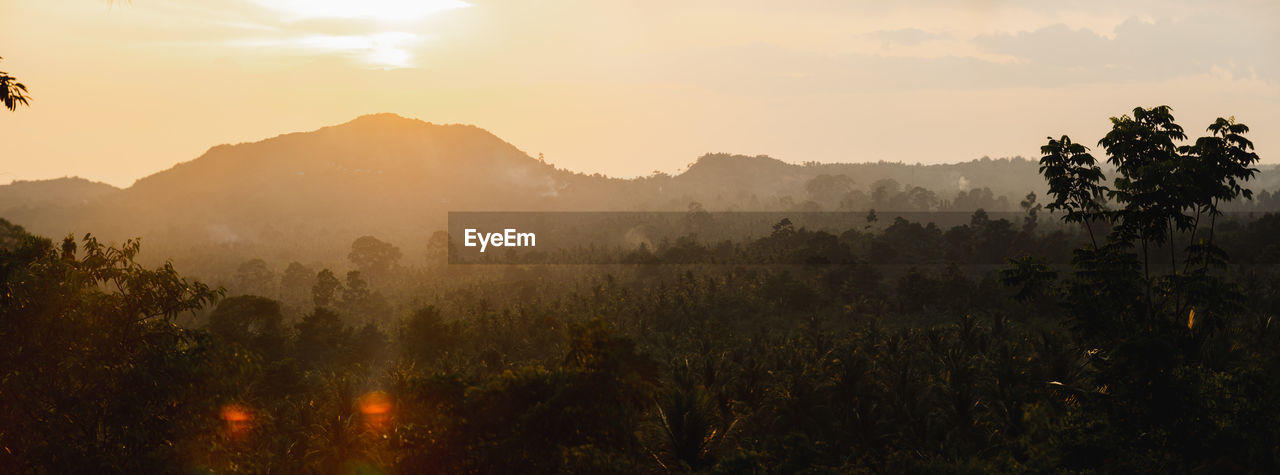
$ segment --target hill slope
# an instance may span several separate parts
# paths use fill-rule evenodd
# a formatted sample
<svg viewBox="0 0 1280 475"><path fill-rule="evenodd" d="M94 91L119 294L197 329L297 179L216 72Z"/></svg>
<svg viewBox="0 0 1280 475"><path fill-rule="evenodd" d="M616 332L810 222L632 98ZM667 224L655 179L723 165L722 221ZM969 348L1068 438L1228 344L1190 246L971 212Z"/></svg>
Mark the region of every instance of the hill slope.
<svg viewBox="0 0 1280 475"><path fill-rule="evenodd" d="M56 236L90 231L116 241L134 236L146 237L152 250L159 246L176 253L200 247L264 247L296 254L333 251L331 243L347 243L364 233L415 240L443 226L444 211L475 209L543 209L567 173L542 163L482 129L473 126L433 124L382 113L310 132L288 134L254 143L215 146L198 158L138 180L134 185L61 213L50 214L47 206L8 210L5 216L39 234Z"/></svg>

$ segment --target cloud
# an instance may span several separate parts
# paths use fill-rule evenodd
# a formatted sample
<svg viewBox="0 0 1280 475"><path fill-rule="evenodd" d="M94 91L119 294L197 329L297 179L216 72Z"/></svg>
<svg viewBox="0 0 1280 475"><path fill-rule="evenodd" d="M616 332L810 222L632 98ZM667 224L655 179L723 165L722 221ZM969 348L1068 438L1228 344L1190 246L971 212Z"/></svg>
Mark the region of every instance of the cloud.
<svg viewBox="0 0 1280 475"><path fill-rule="evenodd" d="M342 53L354 56L371 65L387 68L405 68L413 66L412 60L414 56L410 48L421 44L421 36L406 32L387 31L363 35L319 35L302 37L295 40L298 45L313 50Z"/></svg>
<svg viewBox="0 0 1280 475"><path fill-rule="evenodd" d="M1073 29L1061 24L1024 33L980 36L973 42L991 53L1012 55L1023 60L1023 68L1036 71L1027 77L1042 85L1061 85L1088 82L1124 82L1162 80L1201 74L1220 69L1242 77L1257 77L1269 81L1277 81L1277 59L1272 46L1267 46L1260 40L1275 32L1257 31L1240 31L1242 24L1222 17L1201 17L1194 21L1171 21L1149 22L1130 19L1117 27L1113 38L1107 38L1089 31Z"/></svg>
<svg viewBox="0 0 1280 475"><path fill-rule="evenodd" d="M888 45L899 46L915 46L925 41L936 39L942 36L942 35L925 31L917 28L904 28L906 29L888 30L882 30L869 33L867 36L874 39L882 41Z"/></svg>
<svg viewBox="0 0 1280 475"><path fill-rule="evenodd" d="M677 79L704 89L730 91L744 95L805 95L927 89L938 90L963 90L1013 88L1042 88L1155 83L1183 78L1207 76L1257 80L1274 85L1280 82L1280 58L1268 38L1277 36L1275 29L1264 24L1248 24L1209 15L1195 19L1170 19L1147 21L1132 18L1119 24L1109 37L1090 29L1055 24L1019 33L984 34L967 38L915 29L883 30L860 36L883 41L881 48L841 54L762 43L700 50L662 68Z"/></svg>
<svg viewBox="0 0 1280 475"><path fill-rule="evenodd" d="M394 22L398 23L420 21L442 11L468 7L471 5L461 0L363 0L359 1L343 0L251 0L256 4L280 12L287 21L311 18L369 19L386 22Z"/></svg>
<svg viewBox="0 0 1280 475"><path fill-rule="evenodd" d="M441 12L469 7L468 3L458 0L366 0L362 2L343 0L239 0L239 7L230 11L210 11L202 5L181 3L164 9L146 12L158 19L184 23L186 33L168 36L170 45L188 48L201 48L216 54L218 49L232 48L238 56L254 56L270 60L272 64L307 62L324 57L347 59L361 66L376 69L415 68L418 54L432 36L424 31L432 26L430 17Z"/></svg>
<svg viewBox="0 0 1280 475"><path fill-rule="evenodd" d="M373 67L387 69L412 67L414 56L413 49L423 43L423 37L414 33L394 31L387 31L364 34L336 35L322 34L293 35L276 38L261 38L228 41L229 45L276 54L307 54L326 55L335 54L351 58Z"/></svg>

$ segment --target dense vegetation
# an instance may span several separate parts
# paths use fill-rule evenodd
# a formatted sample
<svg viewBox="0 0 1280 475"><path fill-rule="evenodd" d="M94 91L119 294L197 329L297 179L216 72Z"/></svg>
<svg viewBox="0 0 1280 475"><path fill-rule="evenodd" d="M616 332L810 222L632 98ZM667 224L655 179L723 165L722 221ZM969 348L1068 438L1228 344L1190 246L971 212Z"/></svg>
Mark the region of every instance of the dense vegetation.
<svg viewBox="0 0 1280 475"><path fill-rule="evenodd" d="M1225 205L1242 196L1256 160L1241 123L1215 121L1206 136L1187 146L1167 107L1121 116L1100 143L1115 174L1111 181L1087 149L1066 137L1048 141L1041 164L1050 191L1043 204L1074 226L1045 230L1042 208L1029 196L1017 221L974 213L968 224L947 228L897 219L882 230L813 231L778 222L768 237L731 246L771 265L679 265L694 252L717 252L715 243L673 242L623 266L445 266L440 255L448 237L435 236L426 264L406 266L400 249L374 237L357 239L346 257L356 269L343 275L295 262L278 275L261 259L242 264L228 294L185 279L167 265L152 269L137 264L138 242L108 247L90 235L56 244L3 222L0 245L0 471L118 472L211 471L467 473L648 472L770 473L819 472L1276 472L1280 467L1280 338L1271 320L1280 310L1279 215L1218 220Z"/></svg>

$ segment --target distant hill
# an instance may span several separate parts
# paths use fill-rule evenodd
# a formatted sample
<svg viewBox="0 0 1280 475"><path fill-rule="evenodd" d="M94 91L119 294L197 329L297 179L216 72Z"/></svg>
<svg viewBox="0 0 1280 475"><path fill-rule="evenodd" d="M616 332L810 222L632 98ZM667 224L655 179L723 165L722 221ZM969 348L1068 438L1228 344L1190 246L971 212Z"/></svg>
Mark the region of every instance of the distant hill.
<svg viewBox="0 0 1280 475"><path fill-rule="evenodd" d="M103 197L121 190L108 184L77 177L64 177L56 179L32 181L16 181L0 187L0 215L8 214L16 208L36 208L78 206L87 205Z"/></svg>
<svg viewBox="0 0 1280 475"><path fill-rule="evenodd" d="M570 172L539 161L483 129L466 125L439 125L389 114L375 114L310 132L292 133L252 143L215 146L199 157L142 179L124 190L78 178L16 183L0 186L0 215L34 233L52 237L91 232L114 241L142 235L150 257L168 256L222 269L252 256L278 262L341 259L357 236L373 235L403 247L406 256L419 255L432 231L444 228L447 211L588 210L685 210L695 201L708 210L823 210L876 208L883 211L930 210L1017 210L1019 200L1032 190L1043 198L1044 186L1036 162L1022 159L982 159L957 164L911 165L896 163L828 164L791 164L770 157L717 154L704 155L681 174L622 179ZM1262 185L1280 190L1280 172L1266 172Z"/></svg>
<svg viewBox="0 0 1280 475"><path fill-rule="evenodd" d="M816 164L798 165L763 156L751 157L723 154L701 156L688 170L672 179L680 193L700 193L713 204L718 201L704 195L714 194L717 198L746 192L766 200L763 205L768 208L768 197L788 196L796 203L811 199L822 200L815 196L808 185L814 178L823 175L848 177L852 184L849 191L864 191L869 197L882 185L904 190L914 187L921 187L932 191L940 202L931 209L937 209L960 193L983 187L989 188L995 196L1008 196L1016 208L1018 200L1031 191L1043 196L1045 187L1038 173L1038 163L1020 158L1006 159L982 159L954 164L916 165L889 162ZM835 201L818 203L825 210L839 209ZM873 204L869 201L858 208L875 207L883 209L887 203Z"/></svg>

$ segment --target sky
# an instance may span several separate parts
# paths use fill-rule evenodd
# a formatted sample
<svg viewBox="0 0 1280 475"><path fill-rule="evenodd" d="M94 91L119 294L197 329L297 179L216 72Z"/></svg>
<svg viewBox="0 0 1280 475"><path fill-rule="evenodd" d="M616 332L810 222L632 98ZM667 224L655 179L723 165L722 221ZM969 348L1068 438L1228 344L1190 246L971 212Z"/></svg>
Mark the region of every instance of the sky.
<svg viewBox="0 0 1280 475"><path fill-rule="evenodd" d="M0 111L0 182L79 176L120 186L191 159L217 144L246 142L343 123L363 114L390 112L435 123L465 123L484 128L532 155L574 171L622 177L678 172L704 153L766 154L785 161L951 163L985 157L1036 157L1047 136L1071 135L1078 143L1094 144L1109 128L1109 119L1140 106L1168 105L1193 138L1218 116L1232 116L1248 125L1263 163L1280 163L1280 37L1280 2L1100 1L798 1L279 0L0 0L0 68L29 87L31 107Z"/></svg>

